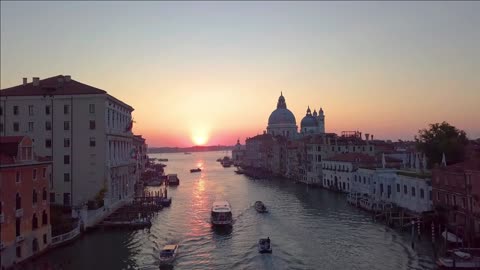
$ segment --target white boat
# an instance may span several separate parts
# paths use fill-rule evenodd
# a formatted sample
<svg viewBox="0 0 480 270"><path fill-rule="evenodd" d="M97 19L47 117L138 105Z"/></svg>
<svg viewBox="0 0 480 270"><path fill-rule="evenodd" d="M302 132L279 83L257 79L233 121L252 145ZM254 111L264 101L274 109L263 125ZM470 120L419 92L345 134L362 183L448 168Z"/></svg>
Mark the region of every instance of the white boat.
<svg viewBox="0 0 480 270"><path fill-rule="evenodd" d="M212 225L223 226L231 226L233 222L231 209L230 205L228 201L215 201L212 206L211 215L211 221Z"/></svg>
<svg viewBox="0 0 480 270"><path fill-rule="evenodd" d="M480 269L480 249L476 248L467 248L463 249L456 249L447 251L446 255L439 258L436 262L439 269Z"/></svg>
<svg viewBox="0 0 480 270"><path fill-rule="evenodd" d="M160 255L160 264L172 264L175 259L177 255L178 249L178 245L165 245L163 249L161 250Z"/></svg>

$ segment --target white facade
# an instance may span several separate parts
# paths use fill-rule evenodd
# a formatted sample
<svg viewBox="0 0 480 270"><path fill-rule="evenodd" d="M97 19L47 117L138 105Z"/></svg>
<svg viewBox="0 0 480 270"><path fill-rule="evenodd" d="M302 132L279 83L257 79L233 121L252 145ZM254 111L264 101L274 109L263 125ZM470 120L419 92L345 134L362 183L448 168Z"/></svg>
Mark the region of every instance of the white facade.
<svg viewBox="0 0 480 270"><path fill-rule="evenodd" d="M325 188L337 190L347 193L351 191L352 184L352 180L354 173L355 168L351 162L334 161L324 160L322 166L323 176L323 180L322 184Z"/></svg>
<svg viewBox="0 0 480 270"><path fill-rule="evenodd" d="M407 176L405 172L397 169L367 169L361 168L355 173L351 193L359 193L367 196L375 201L382 201L388 203L392 203L398 206L409 210L416 213L419 213L432 210L431 189L431 180L420 178L413 176Z"/></svg>
<svg viewBox="0 0 480 270"><path fill-rule="evenodd" d="M131 114L133 108L109 95L105 91L88 86L75 81L66 76L58 76L39 81L36 85L32 83L2 90L0 98L0 129L0 135L8 136L27 135L33 139L36 151L39 156L51 156L53 161L52 172L52 180L50 184L50 203L67 205L80 206L92 199L103 189L107 190L105 200L106 205L131 195L133 191L133 181L129 174L129 166L135 165L130 154L132 147L132 131L127 129L132 119ZM34 92L38 89L39 93Z"/></svg>

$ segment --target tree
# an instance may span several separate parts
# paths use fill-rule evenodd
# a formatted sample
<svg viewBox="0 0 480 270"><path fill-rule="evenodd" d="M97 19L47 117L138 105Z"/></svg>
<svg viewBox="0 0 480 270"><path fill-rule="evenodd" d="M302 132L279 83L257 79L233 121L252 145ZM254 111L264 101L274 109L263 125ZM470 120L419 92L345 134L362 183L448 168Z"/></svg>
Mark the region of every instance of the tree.
<svg viewBox="0 0 480 270"><path fill-rule="evenodd" d="M448 164L460 162L464 160L465 152L465 146L469 143L466 134L463 130L460 130L444 121L441 123L430 124L428 129L423 129L419 130L418 134L415 138L417 150L425 153L428 161L428 167L430 168L435 164L440 164L444 153Z"/></svg>

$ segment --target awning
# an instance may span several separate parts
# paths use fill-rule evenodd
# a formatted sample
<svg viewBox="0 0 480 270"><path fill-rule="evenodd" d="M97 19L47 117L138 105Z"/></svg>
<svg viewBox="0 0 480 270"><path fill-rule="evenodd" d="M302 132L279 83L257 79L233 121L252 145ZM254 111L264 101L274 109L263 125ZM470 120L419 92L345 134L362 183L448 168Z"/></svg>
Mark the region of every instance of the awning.
<svg viewBox="0 0 480 270"><path fill-rule="evenodd" d="M461 243L463 242L461 238L454 234L449 232L445 232L445 231L441 234L443 238L445 238L448 242L455 243Z"/></svg>

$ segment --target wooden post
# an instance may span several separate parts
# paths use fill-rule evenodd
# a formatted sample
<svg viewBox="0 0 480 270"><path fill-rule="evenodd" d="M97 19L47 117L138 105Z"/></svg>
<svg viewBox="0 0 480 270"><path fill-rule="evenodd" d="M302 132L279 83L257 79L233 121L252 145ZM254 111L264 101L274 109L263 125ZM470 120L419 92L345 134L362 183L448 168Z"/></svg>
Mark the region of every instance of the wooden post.
<svg viewBox="0 0 480 270"><path fill-rule="evenodd" d="M411 238L411 246L413 250L414 248L414 242L415 226L415 221L413 220L411 220L411 233L412 231Z"/></svg>

